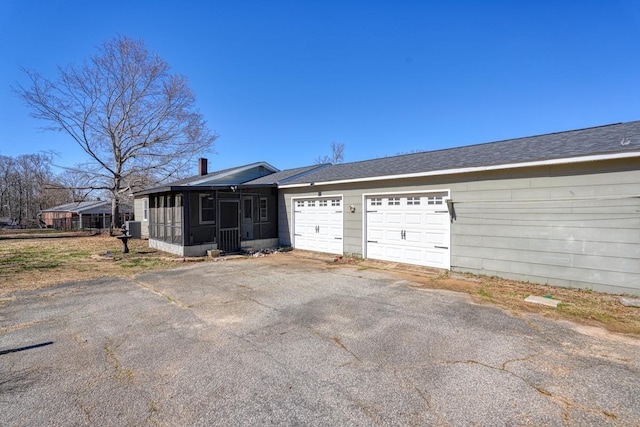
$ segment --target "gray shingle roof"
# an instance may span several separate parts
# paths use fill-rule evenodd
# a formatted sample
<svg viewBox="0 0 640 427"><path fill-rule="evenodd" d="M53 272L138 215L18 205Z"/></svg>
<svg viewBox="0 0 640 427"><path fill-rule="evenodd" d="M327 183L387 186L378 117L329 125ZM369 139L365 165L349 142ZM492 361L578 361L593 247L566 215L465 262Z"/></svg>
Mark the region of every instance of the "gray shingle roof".
<svg viewBox="0 0 640 427"><path fill-rule="evenodd" d="M237 170L247 168L253 166L257 167L264 164L262 162L256 162L248 164L234 167L216 171L209 173L205 175L199 175L193 176L179 180L173 181L164 185L159 187L176 186L187 185L196 182L201 181L207 178L214 178L217 176Z"/></svg>
<svg viewBox="0 0 640 427"><path fill-rule="evenodd" d="M314 165L280 171L245 183L245 185L270 185L279 183L285 181L289 179L298 178L309 172L319 168L330 166L329 164Z"/></svg>
<svg viewBox="0 0 640 427"><path fill-rule="evenodd" d="M463 168L492 166L603 154L610 154L628 151L640 152L640 121L634 121L576 130L541 135L420 153L403 155L350 163L339 164L319 169L303 175L291 177L285 181L280 181L280 185L301 184L362 179L367 178L439 171Z"/></svg>
<svg viewBox="0 0 640 427"><path fill-rule="evenodd" d="M73 202L46 209L41 212L61 212L84 213L111 213L111 201L101 201L89 201Z"/></svg>

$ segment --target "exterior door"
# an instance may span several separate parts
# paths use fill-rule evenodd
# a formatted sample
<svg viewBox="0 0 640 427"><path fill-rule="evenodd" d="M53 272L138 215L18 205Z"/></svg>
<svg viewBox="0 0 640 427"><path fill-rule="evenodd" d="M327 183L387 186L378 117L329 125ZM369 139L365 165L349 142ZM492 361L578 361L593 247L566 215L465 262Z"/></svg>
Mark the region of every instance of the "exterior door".
<svg viewBox="0 0 640 427"><path fill-rule="evenodd" d="M253 197L244 197L242 201L243 204L242 209L242 240L253 240L254 238L253 228L254 223L253 212Z"/></svg>
<svg viewBox="0 0 640 427"><path fill-rule="evenodd" d="M366 216L366 256L370 258L446 269L450 269L450 218L446 203L447 192L434 193L369 196L366 200L367 209Z"/></svg>
<svg viewBox="0 0 640 427"><path fill-rule="evenodd" d="M293 199L294 211L294 232L293 247L300 249L337 254L343 254L343 209L341 196L334 197L320 197L297 199Z"/></svg>
<svg viewBox="0 0 640 427"><path fill-rule="evenodd" d="M240 251L240 237L239 214L239 200L226 200L222 199L219 200L220 222L220 226L218 244L218 249L230 253Z"/></svg>

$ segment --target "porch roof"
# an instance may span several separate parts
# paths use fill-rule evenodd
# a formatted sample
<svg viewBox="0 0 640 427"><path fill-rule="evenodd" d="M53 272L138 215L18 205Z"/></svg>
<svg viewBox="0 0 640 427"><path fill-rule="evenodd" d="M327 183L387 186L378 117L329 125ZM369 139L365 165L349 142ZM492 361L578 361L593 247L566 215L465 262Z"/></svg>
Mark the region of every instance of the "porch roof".
<svg viewBox="0 0 640 427"><path fill-rule="evenodd" d="M264 161L213 172L207 175L188 178L134 193L138 196L167 192L224 190L233 191L256 188L275 187L280 183L290 179L299 177L316 170L331 165L327 164L314 165L284 170L280 171Z"/></svg>

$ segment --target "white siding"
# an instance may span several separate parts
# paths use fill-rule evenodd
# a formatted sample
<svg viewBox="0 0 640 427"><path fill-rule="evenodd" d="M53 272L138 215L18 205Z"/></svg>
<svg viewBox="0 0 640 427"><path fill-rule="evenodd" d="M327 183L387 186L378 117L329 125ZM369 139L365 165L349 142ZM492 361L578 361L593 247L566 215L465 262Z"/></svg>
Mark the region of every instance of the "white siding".
<svg viewBox="0 0 640 427"><path fill-rule="evenodd" d="M144 240L149 238L149 213L148 208L149 204L149 200L148 195L144 197L135 198L134 203L134 213L136 221L139 221L141 225L141 236ZM147 207L147 217L145 221L144 217L144 210L145 202Z"/></svg>

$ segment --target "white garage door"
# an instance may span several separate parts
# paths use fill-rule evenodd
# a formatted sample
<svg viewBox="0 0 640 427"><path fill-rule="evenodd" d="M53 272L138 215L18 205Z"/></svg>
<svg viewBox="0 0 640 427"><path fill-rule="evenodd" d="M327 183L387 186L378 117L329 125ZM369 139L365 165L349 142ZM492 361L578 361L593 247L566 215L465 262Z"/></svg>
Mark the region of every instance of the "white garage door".
<svg viewBox="0 0 640 427"><path fill-rule="evenodd" d="M366 253L368 258L406 263L446 269L450 269L450 218L446 203L447 192L434 193L370 196L366 198L367 211L366 215L367 249Z"/></svg>
<svg viewBox="0 0 640 427"><path fill-rule="evenodd" d="M293 246L298 249L302 249L337 254L343 254L343 206L342 197L313 197L315 198L293 199L294 209L294 241Z"/></svg>

